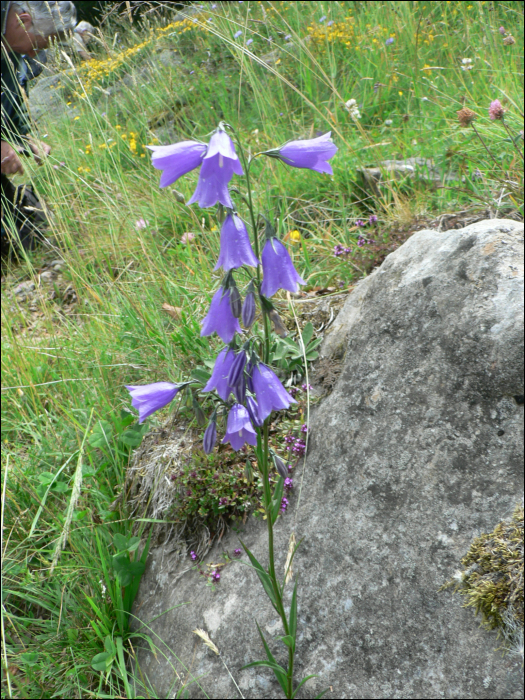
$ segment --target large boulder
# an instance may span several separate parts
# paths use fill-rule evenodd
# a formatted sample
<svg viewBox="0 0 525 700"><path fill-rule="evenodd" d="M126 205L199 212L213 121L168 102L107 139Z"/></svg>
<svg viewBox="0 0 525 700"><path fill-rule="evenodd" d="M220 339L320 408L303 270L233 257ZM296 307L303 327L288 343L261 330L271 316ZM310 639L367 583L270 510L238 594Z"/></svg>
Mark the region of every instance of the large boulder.
<svg viewBox="0 0 525 700"><path fill-rule="evenodd" d="M282 572L293 525L301 542L293 569L299 578L298 677L315 672L320 677L308 682L301 697L313 697L330 685L329 698L522 698L521 660L500 654L495 633L486 631L460 597L437 589L453 575L475 535L493 530L498 521L510 515L520 496L523 460L523 224L504 219L479 222L459 230L417 232L353 290L323 346L324 362L334 361L340 372L331 394L318 405L311 418L309 448L300 500L296 490L289 513L277 521L276 534L278 569ZM254 623L256 619L269 640L281 633L280 625L252 569L239 563L226 566L216 592L206 587L188 559L181 560L168 543L150 553L134 611L149 626L162 653L155 654L147 647L138 654L139 665L161 697L167 697L178 672L184 680L199 679L189 690L192 697L235 698L239 695L225 664L246 698L283 697L269 670L239 670L245 663L265 657ZM251 519L243 529L242 538L260 560L266 561L266 523ZM207 558L217 562L221 551L239 547L236 533L230 532ZM219 659L192 632L196 627L205 628L221 652ZM271 642L278 659L283 658L282 644Z"/></svg>

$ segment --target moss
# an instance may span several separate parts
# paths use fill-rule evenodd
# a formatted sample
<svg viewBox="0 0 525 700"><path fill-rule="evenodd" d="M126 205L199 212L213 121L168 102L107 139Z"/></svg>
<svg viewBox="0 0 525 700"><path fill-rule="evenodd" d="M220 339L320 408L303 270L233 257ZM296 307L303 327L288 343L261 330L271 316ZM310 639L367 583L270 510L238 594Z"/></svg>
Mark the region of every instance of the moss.
<svg viewBox="0 0 525 700"><path fill-rule="evenodd" d="M463 570L457 572L453 578L442 586L440 590L455 586L454 590L467 598L463 607L474 607L476 615L480 613L482 617L482 625L489 629L498 629L498 636L504 636L504 649L523 654L524 599L523 576L524 569L523 556L524 505L517 505L510 522L503 521L498 524L492 533L481 535L474 540L467 554L461 560Z"/></svg>

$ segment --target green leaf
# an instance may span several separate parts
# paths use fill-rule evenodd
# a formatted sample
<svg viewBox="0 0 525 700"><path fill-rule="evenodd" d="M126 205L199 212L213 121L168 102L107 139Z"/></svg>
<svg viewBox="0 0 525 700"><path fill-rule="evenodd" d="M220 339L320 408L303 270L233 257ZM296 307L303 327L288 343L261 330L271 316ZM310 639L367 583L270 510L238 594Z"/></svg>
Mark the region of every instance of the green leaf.
<svg viewBox="0 0 525 700"><path fill-rule="evenodd" d="M131 537L129 540L127 548L128 553L129 552L134 552L138 547L140 543L140 538L138 537Z"/></svg>
<svg viewBox="0 0 525 700"><path fill-rule="evenodd" d="M305 326L302 332L302 338L304 346L306 347L309 343L313 336L314 330L313 324L309 321Z"/></svg>
<svg viewBox="0 0 525 700"><path fill-rule="evenodd" d="M305 683L310 679L316 677L318 677L318 674L311 674L302 679L297 687L291 696L292 700L295 698L298 691L302 686ZM325 692L327 691L323 691L323 693Z"/></svg>
<svg viewBox="0 0 525 700"><path fill-rule="evenodd" d="M38 662L39 656L37 652L28 652L26 653L22 653L19 658L25 666L31 667L35 666Z"/></svg>
<svg viewBox="0 0 525 700"><path fill-rule="evenodd" d="M267 655L269 661L277 666L277 664L271 652L258 623L256 621L257 628ZM274 668L274 672L281 687L286 696L287 693L287 678L286 673L280 673Z"/></svg>
<svg viewBox="0 0 525 700"><path fill-rule="evenodd" d="M270 576L253 555L244 543L240 540L242 546L246 552L260 580L267 595L276 611L278 612L277 603Z"/></svg>
<svg viewBox="0 0 525 700"><path fill-rule="evenodd" d="M297 629L297 581L296 579L293 592L291 602L289 617L289 628L290 634L294 641L294 649Z"/></svg>
<svg viewBox="0 0 525 700"><path fill-rule="evenodd" d="M309 362L316 360L319 356L319 353L314 351L313 352L307 351L306 354L306 360Z"/></svg>
<svg viewBox="0 0 525 700"><path fill-rule="evenodd" d="M101 448L107 447L113 433L113 426L109 421L103 420L99 420L95 426L92 433L88 439L88 444L92 446L92 447Z"/></svg>
<svg viewBox="0 0 525 700"><path fill-rule="evenodd" d="M112 562L113 568L120 581L121 586L125 587L129 585L135 576L141 576L145 569L145 564L141 562L130 561L127 554L114 555Z"/></svg>
<svg viewBox="0 0 525 700"><path fill-rule="evenodd" d="M248 664L242 667L241 666L241 670L247 669L253 667L266 667L270 668L276 672L282 673L286 678L286 670L275 662L265 661L256 661Z"/></svg>
<svg viewBox="0 0 525 700"><path fill-rule="evenodd" d="M118 533L113 536L113 543L117 551L120 552L126 551L128 546L128 538L120 533Z"/></svg>
<svg viewBox="0 0 525 700"><path fill-rule="evenodd" d="M291 635L287 635L285 636L277 638L280 639L284 644L290 648L294 649L294 640L292 636Z"/></svg>
<svg viewBox="0 0 525 700"><path fill-rule="evenodd" d="M103 652L94 656L91 663L93 669L101 672L105 672L111 668L114 659L114 655L107 652Z"/></svg>
<svg viewBox="0 0 525 700"><path fill-rule="evenodd" d="M116 652L116 647L113 641L109 635L105 637L104 643L104 647L107 653L111 654L115 654Z"/></svg>
<svg viewBox="0 0 525 700"><path fill-rule="evenodd" d="M190 376L198 381L204 385L208 382L211 377L211 373L203 368L197 367L192 371Z"/></svg>
<svg viewBox="0 0 525 700"><path fill-rule="evenodd" d="M284 484L284 480L281 475L275 489L274 495L272 499L271 512L272 524L274 524L278 516L282 501L283 490Z"/></svg>
<svg viewBox="0 0 525 700"><path fill-rule="evenodd" d="M137 424L128 428L121 434L119 438L119 442L131 447L136 447L140 445L142 441L144 435L147 430L146 424L141 425Z"/></svg>
<svg viewBox="0 0 525 700"><path fill-rule="evenodd" d="M317 700L321 698L328 692L329 688L324 689L319 695L316 696L315 700Z"/></svg>

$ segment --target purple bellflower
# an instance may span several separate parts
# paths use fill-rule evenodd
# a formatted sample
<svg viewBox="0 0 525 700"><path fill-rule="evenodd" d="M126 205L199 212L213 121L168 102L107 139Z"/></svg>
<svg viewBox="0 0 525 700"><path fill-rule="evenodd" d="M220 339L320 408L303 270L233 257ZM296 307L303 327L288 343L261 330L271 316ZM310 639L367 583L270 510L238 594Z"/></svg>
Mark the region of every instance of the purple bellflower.
<svg viewBox="0 0 525 700"><path fill-rule="evenodd" d="M152 163L155 168L163 171L160 180L160 187L165 187L172 184L183 175L200 166L206 153L206 145L198 142L190 141L182 141L177 143L165 146L147 146L148 149L152 151Z"/></svg>
<svg viewBox="0 0 525 700"><path fill-rule="evenodd" d="M241 328L238 320L233 314L231 307L230 300L231 290L221 286L214 295L207 315L203 321L202 325L201 336L205 336L212 335L215 331L225 343L230 343L236 332L241 333Z"/></svg>
<svg viewBox="0 0 525 700"><path fill-rule="evenodd" d="M166 382L158 382L156 383L139 386L126 386L132 398L132 406L139 411L139 423L143 423L146 418L172 401L182 386Z"/></svg>
<svg viewBox="0 0 525 700"><path fill-rule="evenodd" d="M262 427L264 421L259 419L259 409L256 401L249 395L246 401L246 406L252 422L256 427Z"/></svg>
<svg viewBox="0 0 525 700"><path fill-rule="evenodd" d="M252 425L250 419L247 409L243 405L235 404L231 409L228 416L227 427L226 433L221 443L229 442L234 450L238 451L246 442L254 447L257 443L257 437Z"/></svg>
<svg viewBox="0 0 525 700"><path fill-rule="evenodd" d="M263 363L260 363L253 368L252 377L252 383L258 406L258 415L260 420L263 421L268 417L273 410L287 409L291 404L296 402L287 392L274 372Z"/></svg>
<svg viewBox="0 0 525 700"><path fill-rule="evenodd" d="M276 238L273 237L267 240L262 255L262 263L264 276L261 291L262 295L268 298L272 297L279 289L284 289L295 293L299 290L298 284L306 284L296 271L286 247Z"/></svg>
<svg viewBox="0 0 525 700"><path fill-rule="evenodd" d="M228 190L228 185L234 172L238 175L243 175L243 169L235 151L234 145L231 139L220 126L210 139L206 154L203 159L196 189L187 205L197 202L202 209L213 206L218 202L229 208L234 208Z"/></svg>
<svg viewBox="0 0 525 700"><path fill-rule="evenodd" d="M235 355L233 351L225 347L219 354L215 362L214 368L210 379L204 388L202 392L208 392L215 389L222 400L225 402L227 401L231 392L231 388L228 382L228 378Z"/></svg>
<svg viewBox="0 0 525 700"><path fill-rule="evenodd" d="M338 150L331 138L331 132L329 132L314 139L292 141L285 144L278 149L266 152L266 155L278 158L287 164L293 167L310 169L322 173L333 174L332 168L327 161L331 159Z"/></svg>
<svg viewBox="0 0 525 700"><path fill-rule="evenodd" d="M246 362L246 353L243 351L237 354L232 364L228 378L228 382L231 387L237 387L244 379L243 375Z"/></svg>
<svg viewBox="0 0 525 700"><path fill-rule="evenodd" d="M253 252L250 242L248 233L242 220L236 214L228 214L224 221L221 230L221 239L220 254L216 265L214 269L216 270L222 267L226 271L246 265L257 267L258 261Z"/></svg>
<svg viewBox="0 0 525 700"><path fill-rule="evenodd" d="M246 296L243 304L242 311L242 321L245 328L249 328L253 324L255 317L256 311L255 294L251 291L249 291Z"/></svg>
<svg viewBox="0 0 525 700"><path fill-rule="evenodd" d="M217 436L217 429L216 422L213 418L209 424L205 432L203 442L203 449L206 454L211 454L214 448L216 442Z"/></svg>

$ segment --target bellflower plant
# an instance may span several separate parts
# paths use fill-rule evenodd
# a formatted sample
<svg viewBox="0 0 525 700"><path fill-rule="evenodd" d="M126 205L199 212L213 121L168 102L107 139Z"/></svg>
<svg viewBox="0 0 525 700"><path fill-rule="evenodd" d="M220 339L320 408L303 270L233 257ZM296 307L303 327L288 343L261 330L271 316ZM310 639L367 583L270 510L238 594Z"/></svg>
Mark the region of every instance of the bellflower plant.
<svg viewBox="0 0 525 700"><path fill-rule="evenodd" d="M201 336L217 333L226 345L218 353L211 376L205 385L198 379L180 384L161 382L144 386L128 386L134 407L138 409L140 422L173 400L179 391L186 391L200 426L207 422L201 404L213 404L213 411L204 434L203 448L204 454L211 454L226 423L222 444L230 443L232 450L254 448L263 488L262 498L268 532L268 566L264 567L242 542L245 552L282 624L284 633L281 639L288 652L287 668L277 664L259 628L268 660L251 662L246 667L267 667L273 670L286 698L293 698L309 676L298 683L294 682L297 623L297 580L294 587L289 608L285 606L284 591L287 581L292 579L292 561L297 547L293 532L283 580L276 573L273 528L278 517L283 517L289 504L290 479L286 465L270 448L269 435L272 411L287 410L295 401L270 366L272 323L277 333L287 334L270 298L280 289L296 292L304 281L296 269L289 253L268 220L262 252L250 181L250 168L255 159L264 156L276 158L289 166L332 174L329 160L338 152L329 132L315 139L290 141L279 148L259 153L248 159L233 128L221 122L206 145L196 141L184 141L173 145L151 147L153 167L162 170L160 186L165 187L193 169L200 168L197 187L188 204L197 202L202 209L219 204L219 218L222 222L219 258L215 268L224 270L225 276L213 296L208 312L202 322ZM245 176L252 242L246 225L235 209L228 186L234 174ZM260 308L264 336L249 333ZM235 279L236 274L242 281L243 300ZM269 477L272 470L277 481ZM241 330L240 318L246 330ZM225 219L222 207L227 209Z"/></svg>

